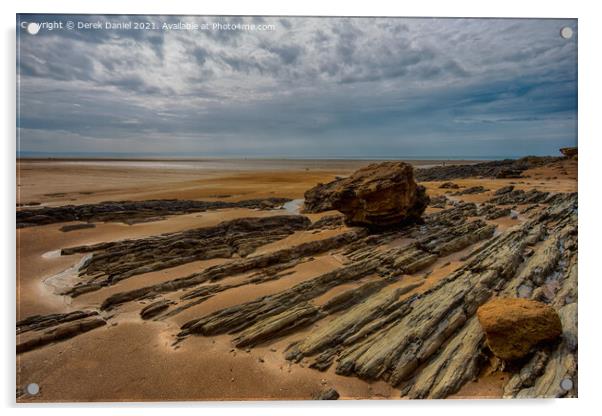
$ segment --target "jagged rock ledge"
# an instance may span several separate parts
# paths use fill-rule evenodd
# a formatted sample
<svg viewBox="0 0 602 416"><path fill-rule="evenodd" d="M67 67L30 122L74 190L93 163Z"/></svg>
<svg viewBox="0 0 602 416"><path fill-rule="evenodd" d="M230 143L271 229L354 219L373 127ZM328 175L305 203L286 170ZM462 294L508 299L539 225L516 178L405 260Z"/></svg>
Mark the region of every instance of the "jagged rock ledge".
<svg viewBox="0 0 602 416"><path fill-rule="evenodd" d="M275 209L291 200L287 198L265 198L240 201L206 201L184 200L157 200L135 201L109 201L93 204L59 206L17 210L16 215L17 228L73 221L98 222L122 222L128 224L158 220L170 215L176 215L228 208Z"/></svg>
<svg viewBox="0 0 602 416"><path fill-rule="evenodd" d="M477 212L475 204L463 204L426 216L424 225L409 227L403 231L368 236L353 243L343 253L349 260L348 264L278 293L220 310L192 320L183 325L179 337L180 341L193 334L208 336L226 333L234 334L233 343L240 347L252 347L329 317L329 322L292 343L285 355L291 361L309 360L311 367L322 370L334 365L337 374L372 380L384 380L401 389L402 395L412 398L442 398L456 392L467 382L476 378L488 362L490 353L475 313L478 308L493 296L524 296L525 287L530 288L528 296L550 303L576 301L576 273L572 272L576 259L576 194L558 194L545 199L547 206L537 212L527 221L493 237L493 227L480 220L465 221ZM575 380L576 346L568 342L550 346L550 356L536 369L545 379L534 377L541 384L540 391L550 388L560 376ZM419 272L442 256L469 247L483 240L467 257L464 265L424 290L414 284L403 285L403 275ZM357 302L351 301L353 294L346 294L332 304L317 306L312 301L334 287L346 283L361 282L368 276L378 283L363 283L356 288ZM416 241L398 247L386 248L389 241L413 236ZM522 395L534 384L520 382L510 395ZM573 387L562 394L574 395Z"/></svg>
<svg viewBox="0 0 602 416"><path fill-rule="evenodd" d="M223 222L213 227L205 227L144 238L96 244L62 249L61 255L69 255L79 253L93 253L80 269L78 274L83 281L65 293L72 297L107 286L132 276L173 267L190 262L214 258L230 258L235 254L244 258L258 247L279 240L297 231L307 229L311 223L307 217L296 215L279 215L275 216L254 218L241 218Z"/></svg>
<svg viewBox="0 0 602 416"><path fill-rule="evenodd" d="M416 169L415 174L416 180L421 182L432 181L447 181L455 179L474 177L493 178L518 178L522 177L522 173L526 170L547 165L562 159L561 157L544 157L529 156L519 159L510 159L478 163L473 164L437 166L426 168L420 168Z"/></svg>
<svg viewBox="0 0 602 416"><path fill-rule="evenodd" d="M23 353L52 343L71 338L99 327L106 325L106 320L96 311L77 311L63 314L39 315L32 316L17 322L17 341L16 350L17 354Z"/></svg>

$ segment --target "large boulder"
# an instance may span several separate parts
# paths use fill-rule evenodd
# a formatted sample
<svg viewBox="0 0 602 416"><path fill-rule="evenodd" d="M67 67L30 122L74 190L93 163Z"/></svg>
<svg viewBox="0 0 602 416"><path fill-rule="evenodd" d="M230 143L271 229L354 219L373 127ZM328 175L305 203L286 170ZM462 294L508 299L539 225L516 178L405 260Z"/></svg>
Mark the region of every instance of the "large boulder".
<svg viewBox="0 0 602 416"><path fill-rule="evenodd" d="M320 184L305 193L305 212L319 212L332 209L338 210L343 213L347 224L374 227L386 227L419 220L429 201L423 186L416 185L413 168L410 164L402 162L384 162L369 165L357 171L349 177L336 180L327 184Z"/></svg>
<svg viewBox="0 0 602 416"><path fill-rule="evenodd" d="M495 298L481 306L477 311L477 317L485 333L487 345L496 356L504 360L515 360L523 357L529 353L534 346L543 342L556 340L562 333L562 327L560 319L555 309L541 302L519 298Z"/></svg>

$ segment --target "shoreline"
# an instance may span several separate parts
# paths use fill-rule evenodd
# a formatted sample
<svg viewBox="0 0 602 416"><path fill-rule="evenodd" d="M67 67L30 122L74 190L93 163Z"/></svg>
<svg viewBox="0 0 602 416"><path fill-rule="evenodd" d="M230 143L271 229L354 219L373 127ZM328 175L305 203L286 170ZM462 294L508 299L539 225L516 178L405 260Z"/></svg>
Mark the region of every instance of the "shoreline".
<svg viewBox="0 0 602 416"><path fill-rule="evenodd" d="M361 159L327 158L323 159L315 158L204 158L197 159L191 158L173 159L165 158L16 158L17 169L21 164L65 166L81 166L155 168L225 170L248 170L253 171L258 169L265 170L273 169L275 170L311 167L330 170L338 167L353 168L373 163L388 161L402 161L419 168L447 165L467 165L508 159L396 159Z"/></svg>
<svg viewBox="0 0 602 416"><path fill-rule="evenodd" d="M155 157L145 156L126 156L122 157L112 156L25 156L19 157L17 154L16 161L75 161L81 160L90 161L100 160L107 161L187 161L194 162L226 160L231 161L330 161L438 161L487 161L511 159L514 160L529 156L541 157L556 156L554 155L530 155L512 156L504 155L472 156L468 155L464 156L419 156L397 157L288 157L282 156L234 157L179 157L159 156Z"/></svg>

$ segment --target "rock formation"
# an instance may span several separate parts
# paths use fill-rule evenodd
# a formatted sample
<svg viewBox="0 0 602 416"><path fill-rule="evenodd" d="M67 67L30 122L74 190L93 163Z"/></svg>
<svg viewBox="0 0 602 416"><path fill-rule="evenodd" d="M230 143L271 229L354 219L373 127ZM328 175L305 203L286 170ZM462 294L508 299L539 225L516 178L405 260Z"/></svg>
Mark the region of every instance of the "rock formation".
<svg viewBox="0 0 602 416"><path fill-rule="evenodd" d="M283 198L267 198L232 202L217 201L171 200L123 201L111 201L94 204L74 205L21 209L16 212L17 228L73 221L100 222L123 222L129 224L162 219L166 216L229 208L275 209L280 207L291 199Z"/></svg>
<svg viewBox="0 0 602 416"><path fill-rule="evenodd" d="M508 185L500 188L494 192L494 195L499 196L497 195L502 195L510 192L514 190L514 186L512 185Z"/></svg>
<svg viewBox="0 0 602 416"><path fill-rule="evenodd" d="M315 255L346 246L366 236L366 232L362 230L353 230L348 232L323 239L300 244L292 247L265 254L259 255L244 259L240 259L221 265L210 267L200 272L173 280L124 292L120 292L110 296L101 304L101 309L105 310L113 308L123 303L141 299L149 298L161 293L167 293L183 289L191 288L211 281L215 282L230 276L246 272L263 270L263 275L252 277L252 279L259 277L258 281L264 281L273 277L269 271L275 267L290 268L296 263ZM213 290L200 295L204 298L212 295ZM184 294L183 299L188 297Z"/></svg>
<svg viewBox="0 0 602 416"><path fill-rule="evenodd" d="M150 319L155 316L168 309L172 302L163 299L159 301L151 303L151 304L143 308L140 312L141 318L145 320Z"/></svg>
<svg viewBox="0 0 602 416"><path fill-rule="evenodd" d="M514 360L524 357L536 345L545 341L551 341L559 337L562 332L561 321L556 311L551 307L543 303L533 300L517 298L496 298L486 303L477 310L478 319L485 333L487 345L496 356L504 360Z"/></svg>
<svg viewBox="0 0 602 416"><path fill-rule="evenodd" d="M429 205L435 208L443 208L447 205L448 199L445 195L440 195L435 197L431 197L430 200Z"/></svg>
<svg viewBox="0 0 602 416"><path fill-rule="evenodd" d="M576 157L578 153L578 148L576 147L564 147L566 148L561 148L560 151L564 156L571 158Z"/></svg>
<svg viewBox="0 0 602 416"><path fill-rule="evenodd" d="M482 193L489 191L489 189L483 188L485 187L478 185L480 186L476 186L470 187L454 193L451 195L457 196L468 195Z"/></svg>
<svg viewBox="0 0 602 416"><path fill-rule="evenodd" d="M163 269L195 261L220 257L228 258L235 254L245 257L258 247L283 238L297 231L305 229L310 225L309 219L299 215L283 215L279 216L252 218L241 218L224 222L212 227L206 227L132 240L127 240L84 246L66 248L61 251L62 255L81 253L92 253L91 257L85 261L78 273L83 281L71 289L68 294L75 296L112 284L135 275Z"/></svg>
<svg viewBox="0 0 602 416"><path fill-rule="evenodd" d="M80 230L84 229L95 228L95 224L91 223L79 223L81 224L76 224L66 225L62 226L59 230L63 232L68 232Z"/></svg>
<svg viewBox="0 0 602 416"><path fill-rule="evenodd" d="M564 194L547 200L550 204L533 214L529 220L498 235L493 236L493 227L479 220L467 220L479 213L475 204L460 203L451 208L424 216L425 225L369 235L350 243L341 253L348 261L344 266L298 284L284 291L210 313L183 324L179 342L192 335L210 336L227 333L232 334L235 345L249 347L265 343L331 317L328 323L292 342L285 357L294 362L303 361L319 371L335 365L336 373L371 380L382 379L401 389L402 395L411 398L441 398L453 393L483 370L487 361L486 338L475 313L491 296L516 297L523 287L531 287L532 297L548 294L553 301L575 302L576 290L570 271L576 260L574 240L576 236L576 194ZM425 270L437 260L467 247L474 247L465 264L433 285L422 288L420 283L404 282L403 276ZM574 362L574 344L567 344L566 350L555 349L541 364L550 368L548 381L541 380L541 391L552 387L550 383L567 374L574 378L574 371L560 366ZM320 306L313 303L315 299L336 286L362 282L355 290L357 301L352 294L343 293ZM517 382L510 395L523 395L530 384ZM390 248L390 241L411 238L413 242ZM550 274L561 280L547 292L546 287ZM554 236L543 241L544 235ZM527 258L528 247L532 252Z"/></svg>
<svg viewBox="0 0 602 416"><path fill-rule="evenodd" d="M417 185L413 177L413 166L403 162L385 162L376 164L372 164L357 171L349 177L337 180L325 185L319 185L305 193L305 211L310 212L320 211L325 208L336 209L343 213L347 224L374 227L386 227L419 220L429 201L424 187Z"/></svg>
<svg viewBox="0 0 602 416"><path fill-rule="evenodd" d="M53 314L44 316L36 315L17 322L17 334L18 336L16 348L17 354L29 351L46 345L55 342L71 338L99 327L106 325L105 319L101 317L97 311L76 311L71 313L61 314Z"/></svg>
<svg viewBox="0 0 602 416"><path fill-rule="evenodd" d="M338 392L335 389L331 388L321 392L315 396L315 400L336 400L340 397Z"/></svg>
<svg viewBox="0 0 602 416"><path fill-rule="evenodd" d="M315 213L333 210L333 201L331 197L339 185L345 178L338 178L331 182L325 184L321 183L318 184L304 193L304 212L309 213Z"/></svg>
<svg viewBox="0 0 602 416"><path fill-rule="evenodd" d="M528 156L517 160L512 159L500 160L471 164L436 166L429 168L417 168L415 174L416 180L421 182L428 181L447 181L455 179L473 177L496 178L519 178L525 170L534 168L546 165L561 159L556 157L542 157Z"/></svg>
<svg viewBox="0 0 602 416"><path fill-rule="evenodd" d="M459 185L448 181L449 182L445 182L438 187L441 189L459 189Z"/></svg>

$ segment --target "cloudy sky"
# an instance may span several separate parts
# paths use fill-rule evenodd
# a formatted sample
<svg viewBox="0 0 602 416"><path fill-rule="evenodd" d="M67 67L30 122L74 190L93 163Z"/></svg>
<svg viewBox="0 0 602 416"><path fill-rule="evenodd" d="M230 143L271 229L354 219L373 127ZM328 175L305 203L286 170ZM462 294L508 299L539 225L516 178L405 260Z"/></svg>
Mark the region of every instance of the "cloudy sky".
<svg viewBox="0 0 602 416"><path fill-rule="evenodd" d="M238 157L360 157L373 158L556 155L559 147L577 144L577 24L575 20L349 18L73 16L20 15L21 22L110 22L145 21L154 23L157 30L41 29L35 36L20 27L17 37L19 96L18 120L19 148L22 154L124 153L144 155ZM214 29L212 24L272 25L272 30ZM200 30L162 30L162 25L181 22L200 24ZM574 29L573 37L568 40L559 35L565 25Z"/></svg>

